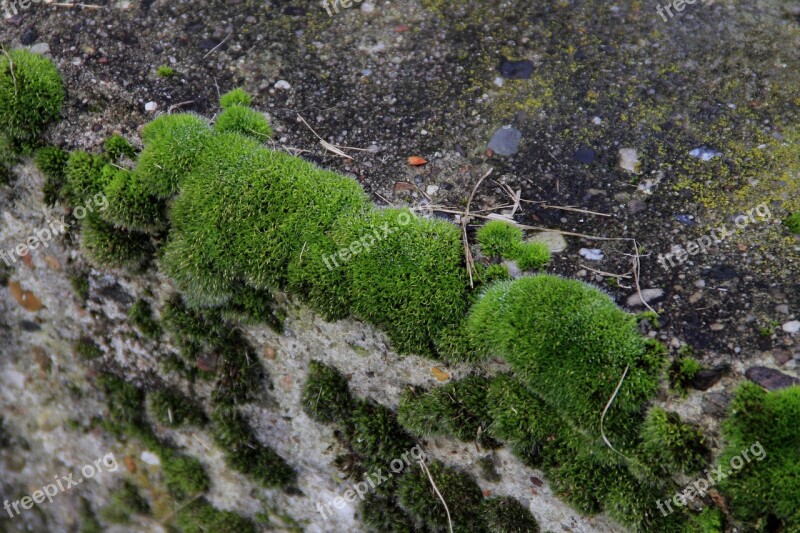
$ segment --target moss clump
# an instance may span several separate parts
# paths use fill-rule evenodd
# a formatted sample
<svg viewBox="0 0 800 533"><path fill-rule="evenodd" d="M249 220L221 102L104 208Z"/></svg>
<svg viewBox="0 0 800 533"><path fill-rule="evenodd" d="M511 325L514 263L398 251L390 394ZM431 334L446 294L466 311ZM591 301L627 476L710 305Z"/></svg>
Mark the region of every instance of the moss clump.
<svg viewBox="0 0 800 533"><path fill-rule="evenodd" d="M237 88L223 94L220 98L220 106L225 110L235 106L242 106L246 107L251 105L252 98L248 93L241 88Z"/></svg>
<svg viewBox="0 0 800 533"><path fill-rule="evenodd" d="M507 267L502 264L491 264L486 267L481 278L482 283L487 286L493 283L512 279Z"/></svg>
<svg viewBox="0 0 800 533"><path fill-rule="evenodd" d="M103 214L105 219L115 225L126 229L142 232L155 232L163 228L166 224L166 218L163 212L165 205L155 197L149 194L143 185L139 175L124 169L114 169L110 180L103 190L108 202L108 207Z"/></svg>
<svg viewBox="0 0 800 533"><path fill-rule="evenodd" d="M480 488L470 475L446 466L437 461L430 464L427 468L448 508L454 532L468 532L485 530L481 511L483 496ZM420 468L413 468L400 478L397 491L397 499L399 504L415 521L416 528L437 532L448 531L448 517L444 506L431 485L428 475Z"/></svg>
<svg viewBox="0 0 800 533"><path fill-rule="evenodd" d="M271 293L267 290L259 290L243 285L234 290L229 300L220 309L224 318L229 320L236 321L246 324L265 323L278 333L283 333L283 322L285 318L285 313L276 307Z"/></svg>
<svg viewBox="0 0 800 533"><path fill-rule="evenodd" d="M62 196L71 206L78 206L90 203L92 198L96 195L101 195L112 177L112 168L107 168L107 162L103 156L82 151L73 151L69 155L65 168L65 185L62 191Z"/></svg>
<svg viewBox="0 0 800 533"><path fill-rule="evenodd" d="M294 482L296 475L290 465L273 450L269 447L262 444L257 440L249 425L241 415L236 410L223 408L217 410L212 416L212 436L219 447L224 451L226 464L230 467L248 476L265 487L288 487Z"/></svg>
<svg viewBox="0 0 800 533"><path fill-rule="evenodd" d="M733 516L758 531L774 530L793 531L800 528L800 458L797 452L800 447L800 425L796 424L800 416L800 385L768 393L753 383L746 382L740 386L730 407L730 416L723 424L723 432L727 445L719 462L730 475L723 481L722 488Z"/></svg>
<svg viewBox="0 0 800 533"><path fill-rule="evenodd" d="M262 143L271 137L272 130L266 118L260 113L250 108L239 105L233 105L224 110L216 119L215 128L217 132L233 132L252 137Z"/></svg>
<svg viewBox="0 0 800 533"><path fill-rule="evenodd" d="M142 299L138 299L128 310L128 320L135 326L147 337L154 340L159 338L161 334L161 327L158 321L154 318L152 310L148 302Z"/></svg>
<svg viewBox="0 0 800 533"><path fill-rule="evenodd" d="M174 76L175 72L173 68L166 65L162 65L157 68L156 72L157 76L164 78L169 78Z"/></svg>
<svg viewBox="0 0 800 533"><path fill-rule="evenodd" d="M239 533L256 533L258 530L252 521L234 512L221 510L214 507L202 497L189 503L178 511L176 518L176 524L182 533L234 532Z"/></svg>
<svg viewBox="0 0 800 533"><path fill-rule="evenodd" d="M670 389L681 395L685 395L693 379L698 372L703 369L702 364L690 357L682 357L672 362L668 370L668 374L670 383Z"/></svg>
<svg viewBox="0 0 800 533"><path fill-rule="evenodd" d="M359 505L362 521L365 525L370 533L415 533L414 521L409 515L398 506L396 501L391 497L386 497L373 493L369 493Z"/></svg>
<svg viewBox="0 0 800 533"><path fill-rule="evenodd" d="M481 512L490 533L537 533L540 531L538 523L529 510L524 507L518 500L512 497L493 497L483 501Z"/></svg>
<svg viewBox="0 0 800 533"><path fill-rule="evenodd" d="M800 235L800 211L787 217L783 220L783 224L787 227L790 232L796 234Z"/></svg>
<svg viewBox="0 0 800 533"><path fill-rule="evenodd" d="M103 220L94 213L90 213L84 220L82 227L82 247L87 256L98 266L135 270L143 267L149 260L152 255L153 251L149 236L144 233L117 228Z"/></svg>
<svg viewBox="0 0 800 533"><path fill-rule="evenodd" d="M146 499L143 498L134 484L129 481L125 480L120 488L113 492L110 503L103 508L100 512L100 516L106 521L118 524L129 524L132 514L145 515L150 515L150 507Z"/></svg>
<svg viewBox="0 0 800 533"><path fill-rule="evenodd" d="M365 400L360 400L353 413L347 429L348 437L353 450L364 458L364 462L368 471L378 468L384 468L394 460L399 458L415 446L415 441L403 428L398 422L395 414L390 410L382 405Z"/></svg>
<svg viewBox="0 0 800 533"><path fill-rule="evenodd" d="M410 389L402 395L398 411L398 421L413 434L420 436L433 435L449 435L466 442L477 442L482 446L492 448L497 447L498 443L488 436L487 431L492 422L488 411L487 396L490 380L481 376L469 376L423 393Z"/></svg>
<svg viewBox="0 0 800 533"><path fill-rule="evenodd" d="M514 248L512 259L516 261L520 269L524 271L535 270L539 269L545 265L550 261L551 257L549 249L546 244L539 242L523 242L517 244Z"/></svg>
<svg viewBox="0 0 800 533"><path fill-rule="evenodd" d="M174 497L180 500L184 500L207 491L210 485L210 480L199 460L189 456L182 454L171 448L162 448L159 454L162 464L162 470L167 488Z"/></svg>
<svg viewBox="0 0 800 533"><path fill-rule="evenodd" d="M308 377L303 387L301 400L304 412L316 421L324 423L344 423L352 414L355 403L349 392L347 381L335 368L314 360L311 360Z"/></svg>
<svg viewBox="0 0 800 533"><path fill-rule="evenodd" d="M668 474L674 472L692 473L698 471L705 466L710 458L710 452L703 434L697 427L683 422L677 413L667 412L660 408L654 408L649 411L641 430L642 440L640 448L647 463L660 470L656 475Z"/></svg>
<svg viewBox="0 0 800 533"><path fill-rule="evenodd" d="M150 411L158 422L163 425L173 427L185 425L192 425L201 426L205 424L207 420L205 415L200 407L191 400L176 389L171 388L154 392L148 395Z"/></svg>
<svg viewBox="0 0 800 533"><path fill-rule="evenodd" d="M82 271L69 275L70 284L75 294L82 303L85 303L89 296L89 284L88 273Z"/></svg>
<svg viewBox="0 0 800 533"><path fill-rule="evenodd" d="M116 435L135 433L148 427L144 417L144 403L145 397L143 391L137 387L111 374L102 374L97 380L98 387L105 392L109 416L104 421L104 427Z"/></svg>
<svg viewBox="0 0 800 533"><path fill-rule="evenodd" d="M74 343L73 348L74 353L84 360L89 361L99 358L103 356L103 352L91 338L87 337L83 337Z"/></svg>
<svg viewBox="0 0 800 533"><path fill-rule="evenodd" d="M116 162L125 157L130 159L134 159L136 154L135 148L122 136L115 134L105 140L104 144L104 148L108 158L112 161Z"/></svg>
<svg viewBox="0 0 800 533"><path fill-rule="evenodd" d="M64 96L61 78L54 64L48 59L24 50L3 50L0 60L0 131L13 140L30 141L38 138L46 126L60 117Z"/></svg>
<svg viewBox="0 0 800 533"><path fill-rule="evenodd" d="M66 179L66 167L69 157L69 153L59 147L53 146L48 146L38 149L34 154L34 161L37 167L46 177L46 181L43 189L44 201L49 206L53 206L59 198Z"/></svg>
<svg viewBox="0 0 800 533"><path fill-rule="evenodd" d="M724 526L724 521L722 513L719 509L711 507L705 507L699 514L691 515L689 522L689 528L686 533L698 532L699 533L722 533L725 531Z"/></svg>
<svg viewBox="0 0 800 533"><path fill-rule="evenodd" d="M477 233L477 240L483 253L488 256L509 258L515 254L515 249L522 240L523 236L522 231L514 225L498 220L493 220L488 222L479 229Z"/></svg>
<svg viewBox="0 0 800 533"><path fill-rule="evenodd" d="M636 440L641 419L641 409L656 393L659 375L663 365L662 358L647 349L647 344L638 331L636 317L621 310L608 295L589 285L548 275L537 275L510 282L502 282L488 289L472 309L467 321L467 329L479 354L502 356L508 361L520 380L554 409L559 415L596 439L600 439L600 416L625 372L626 377L604 420L605 433L616 447L630 445Z"/></svg>

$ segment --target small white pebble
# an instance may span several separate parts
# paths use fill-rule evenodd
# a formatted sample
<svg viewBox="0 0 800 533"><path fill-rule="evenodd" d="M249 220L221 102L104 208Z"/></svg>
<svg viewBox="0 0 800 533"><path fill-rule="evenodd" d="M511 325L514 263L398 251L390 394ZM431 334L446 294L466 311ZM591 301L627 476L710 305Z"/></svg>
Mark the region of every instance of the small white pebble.
<svg viewBox="0 0 800 533"><path fill-rule="evenodd" d="M151 452L147 451L143 451L140 456L140 459L147 464L151 465L156 466L160 465L160 461L159 457L155 454Z"/></svg>
<svg viewBox="0 0 800 533"><path fill-rule="evenodd" d="M439 190L439 186L435 185L428 185L426 189L426 194L431 195L435 195L438 191Z"/></svg>
<svg viewBox="0 0 800 533"><path fill-rule="evenodd" d="M504 81L502 77L496 77L494 80L495 85L502 87L504 83Z"/></svg>
<svg viewBox="0 0 800 533"><path fill-rule="evenodd" d="M602 119L599 117L595 116L592 121L594 125L599 125L602 123Z"/></svg>
<svg viewBox="0 0 800 533"><path fill-rule="evenodd" d="M152 101L151 101L145 104L145 110L149 112L155 111L156 110L158 106L156 102Z"/></svg>
<svg viewBox="0 0 800 533"><path fill-rule="evenodd" d="M371 13L375 10L375 6L372 3L366 2L361 5L361 11L365 13Z"/></svg>
<svg viewBox="0 0 800 533"><path fill-rule="evenodd" d="M279 80L279 81L275 83L274 87L277 89L287 90L290 89L291 85L285 80Z"/></svg>

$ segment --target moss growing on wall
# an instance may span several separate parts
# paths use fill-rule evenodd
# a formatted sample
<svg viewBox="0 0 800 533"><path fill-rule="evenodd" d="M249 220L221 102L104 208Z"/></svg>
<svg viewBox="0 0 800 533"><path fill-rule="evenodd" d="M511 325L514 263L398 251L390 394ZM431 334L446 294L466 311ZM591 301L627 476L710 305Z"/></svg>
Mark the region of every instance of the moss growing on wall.
<svg viewBox="0 0 800 533"><path fill-rule="evenodd" d="M703 365L693 358L688 357L682 357L672 362L668 370L668 375L670 383L670 389L681 395L686 395L692 380L699 371L703 369Z"/></svg>
<svg viewBox="0 0 800 533"><path fill-rule="evenodd" d="M785 218L783 221L784 226L792 233L800 235L800 211Z"/></svg>
<svg viewBox="0 0 800 533"><path fill-rule="evenodd" d="M521 270L535 270L550 262L550 252L546 244L539 242L524 242L521 230L509 223L492 219L478 230L477 239L484 254L491 257L498 257L516 261Z"/></svg>
<svg viewBox="0 0 800 533"><path fill-rule="evenodd" d="M136 150L126 139L119 135L115 134L106 139L104 143L104 148L107 155L110 160L116 162L125 157L132 159L134 159L136 154Z"/></svg>
<svg viewBox="0 0 800 533"><path fill-rule="evenodd" d="M538 523L529 510L524 507L519 501L514 498L508 497L494 497L484 500L481 512L489 533L537 533L540 531Z"/></svg>
<svg viewBox="0 0 800 533"><path fill-rule="evenodd" d="M122 268L135 271L143 267L151 259L153 248L148 234L118 228L104 221L95 213L91 213L86 216L81 226L82 238L82 248L87 256L95 266L117 268Z"/></svg>
<svg viewBox="0 0 800 533"><path fill-rule="evenodd" d="M182 533L205 533L217 531L221 532L256 533L258 530L252 521L233 512L220 510L208 503L203 497L189 503L181 508L176 515L176 524Z"/></svg>
<svg viewBox="0 0 800 533"><path fill-rule="evenodd" d="M185 425L194 425L201 426L205 424L207 420L201 408L190 399L177 390L172 388L162 390L153 392L148 395L148 402L149 410L157 421L164 426L175 427Z"/></svg>
<svg viewBox="0 0 800 533"><path fill-rule="evenodd" d="M38 149L34 154L34 161L37 167L46 177L46 181L43 190L44 200L47 205L52 207L60 197L62 189L66 180L66 167L69 157L69 153L59 147L53 146L49 146Z"/></svg>
<svg viewBox="0 0 800 533"><path fill-rule="evenodd" d="M653 408L648 413L642 428L642 441L640 449L646 462L665 474L672 472L694 473L698 471L706 465L710 459L710 451L706 443L705 437L697 427L683 422L677 413L667 412L660 408Z"/></svg>
<svg viewBox="0 0 800 533"><path fill-rule="evenodd" d="M345 423L352 414L355 403L349 392L347 381L336 369L317 361L311 360L308 377L303 387L301 400L304 412L316 421L324 423Z"/></svg>
<svg viewBox="0 0 800 533"><path fill-rule="evenodd" d="M100 510L100 514L101 518L108 522L119 524L129 524L132 514L145 515L150 514L150 507L146 499L143 498L134 484L127 480L124 480L121 487L113 492L110 503Z"/></svg>
<svg viewBox="0 0 800 533"><path fill-rule="evenodd" d="M151 339L157 339L161 334L161 327L157 320L154 318L152 309L147 301L139 298L128 310L128 317L132 324L138 328L145 336Z"/></svg>

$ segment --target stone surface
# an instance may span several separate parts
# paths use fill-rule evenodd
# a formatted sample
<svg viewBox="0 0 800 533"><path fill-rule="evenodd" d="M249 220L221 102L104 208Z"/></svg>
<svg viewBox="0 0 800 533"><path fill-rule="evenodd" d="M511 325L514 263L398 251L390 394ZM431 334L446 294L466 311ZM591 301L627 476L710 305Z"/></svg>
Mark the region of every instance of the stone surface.
<svg viewBox="0 0 800 533"><path fill-rule="evenodd" d="M494 132L488 144L488 148L498 155L505 156L511 156L517 153L522 136L520 131L510 126L503 126Z"/></svg>
<svg viewBox="0 0 800 533"><path fill-rule="evenodd" d="M782 389L794 385L800 384L800 379L793 377L771 368L760 366L755 366L746 371L745 376L750 380L771 391Z"/></svg>

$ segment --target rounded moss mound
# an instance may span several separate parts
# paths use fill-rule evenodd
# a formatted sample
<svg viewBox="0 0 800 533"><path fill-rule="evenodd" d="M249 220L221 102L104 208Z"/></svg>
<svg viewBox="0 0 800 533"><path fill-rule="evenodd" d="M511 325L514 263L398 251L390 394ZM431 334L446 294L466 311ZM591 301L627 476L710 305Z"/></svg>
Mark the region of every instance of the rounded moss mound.
<svg viewBox="0 0 800 533"><path fill-rule="evenodd" d="M538 533L540 530L537 522L529 510L524 507L519 501L512 497L495 497L484 500L482 508L482 514L490 533Z"/></svg>
<svg viewBox="0 0 800 533"><path fill-rule="evenodd" d="M224 110L216 119L215 128L218 132L233 132L238 133L252 137L262 142L270 138L272 131L267 119L260 113L250 108L239 105L234 105Z"/></svg>
<svg viewBox="0 0 800 533"><path fill-rule="evenodd" d="M722 489L734 517L757 531L800 531L800 423L800 385L769 393L753 383L746 382L740 386L730 407L730 416L723 425L723 434L728 445L719 460L719 465L728 476L723 482Z"/></svg>
<svg viewBox="0 0 800 533"><path fill-rule="evenodd" d="M478 230L477 235L477 240L484 254L488 256L496 256L508 258L514 254L515 247L522 241L523 235L520 229L506 222L496 220L492 220L487 223Z"/></svg>
<svg viewBox="0 0 800 533"><path fill-rule="evenodd" d="M48 124L60 117L64 96L61 78L54 64L48 59L24 50L11 50L0 54L0 130L11 139L26 141L37 139Z"/></svg>
<svg viewBox="0 0 800 533"><path fill-rule="evenodd" d="M626 377L605 417L605 432L616 446L630 445L637 437L643 407L655 394L663 361L648 350L646 342L639 333L635 316L621 310L608 295L593 287L580 282L549 275L538 275L507 282L502 282L490 287L473 307L467 321L467 328L473 343L480 354L502 356L509 362L520 380L564 417L597 438L601 436L601 415L624 373Z"/></svg>
<svg viewBox="0 0 800 533"><path fill-rule="evenodd" d="M108 208L104 214L104 218L116 225L127 229L148 232L155 231L165 226L166 220L162 212L164 206L156 198L145 192L140 176L127 170L114 168L113 177L104 190L109 203Z"/></svg>
<svg viewBox="0 0 800 533"><path fill-rule="evenodd" d="M103 221L95 213L91 213L84 220L82 226L82 246L87 255L96 265L117 268L137 269L143 266L151 256L153 251L149 237L145 234L117 228Z"/></svg>
<svg viewBox="0 0 800 533"><path fill-rule="evenodd" d="M350 394L346 379L334 368L317 361L311 361L308 378L303 387L301 403L304 411L314 420L324 423L344 423L351 415L355 404Z"/></svg>
<svg viewBox="0 0 800 533"><path fill-rule="evenodd" d="M111 180L116 169L110 167L102 156L81 151L73 151L69 155L65 168L66 183L62 193L64 199L73 206L83 205L88 202L91 197L103 193L105 187Z"/></svg>
<svg viewBox="0 0 800 533"><path fill-rule="evenodd" d="M220 106L223 109L227 109L233 106L249 106L251 103L252 97L245 91L241 88L236 88L224 94L220 97Z"/></svg>
<svg viewBox="0 0 800 533"><path fill-rule="evenodd" d="M706 445L705 438L701 431L694 426L683 422L677 413L667 412L660 408L654 408L649 411L642 428L642 441L640 448L646 462L665 474L672 472L680 472L689 473L696 472L705 466L710 458L710 451Z"/></svg>

